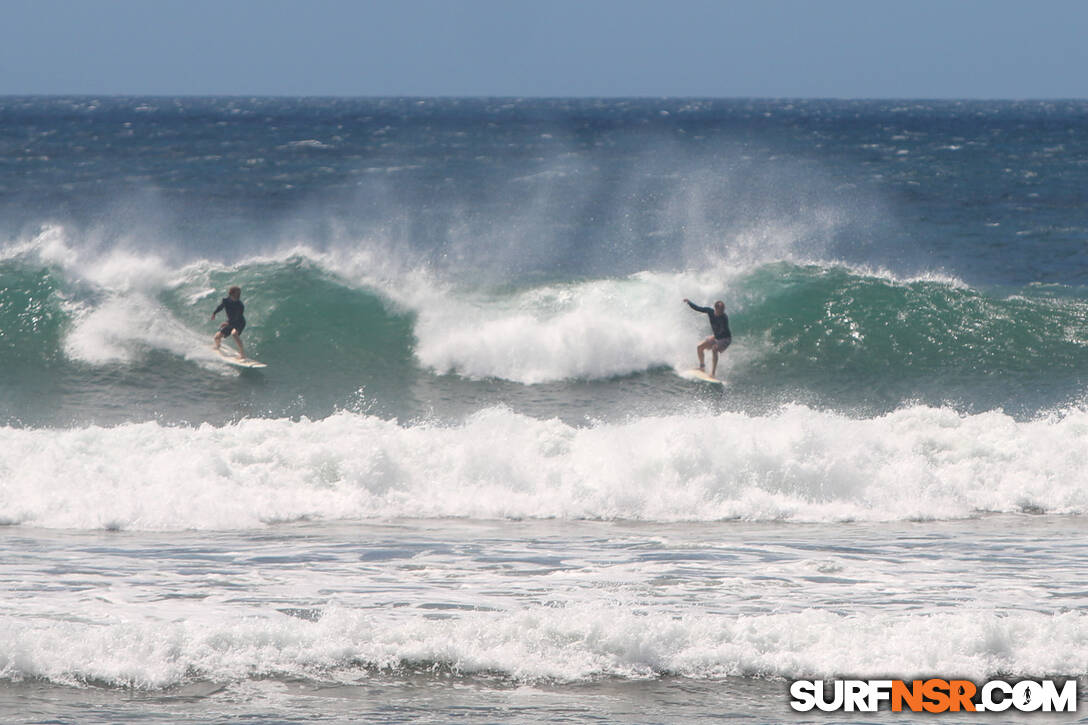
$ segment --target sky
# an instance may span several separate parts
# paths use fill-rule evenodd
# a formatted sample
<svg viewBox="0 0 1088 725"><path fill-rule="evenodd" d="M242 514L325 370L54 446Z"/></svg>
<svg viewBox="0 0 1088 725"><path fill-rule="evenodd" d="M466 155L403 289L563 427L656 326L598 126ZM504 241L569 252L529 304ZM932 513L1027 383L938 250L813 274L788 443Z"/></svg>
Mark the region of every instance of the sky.
<svg viewBox="0 0 1088 725"><path fill-rule="evenodd" d="M1088 2L1079 0L514 0L0 0L0 94L615 97L907 98L1020 99L1088 98Z"/></svg>

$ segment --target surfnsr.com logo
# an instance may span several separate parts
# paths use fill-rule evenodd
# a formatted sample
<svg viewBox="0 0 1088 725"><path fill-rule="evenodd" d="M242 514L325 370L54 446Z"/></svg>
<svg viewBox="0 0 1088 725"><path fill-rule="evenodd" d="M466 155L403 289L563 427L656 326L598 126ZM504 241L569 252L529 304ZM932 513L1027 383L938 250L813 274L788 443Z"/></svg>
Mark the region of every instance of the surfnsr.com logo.
<svg viewBox="0 0 1088 725"><path fill-rule="evenodd" d="M1077 712L1077 681L1073 679L1062 681L1049 680L1009 682L991 679L980 686L968 680L932 678L925 680L838 680L831 682L820 680L797 680L790 685L790 705L794 711L806 712L816 709L822 711L875 712L887 705L893 712L907 711L935 713L954 712L1003 712L1009 710L1024 712Z"/></svg>

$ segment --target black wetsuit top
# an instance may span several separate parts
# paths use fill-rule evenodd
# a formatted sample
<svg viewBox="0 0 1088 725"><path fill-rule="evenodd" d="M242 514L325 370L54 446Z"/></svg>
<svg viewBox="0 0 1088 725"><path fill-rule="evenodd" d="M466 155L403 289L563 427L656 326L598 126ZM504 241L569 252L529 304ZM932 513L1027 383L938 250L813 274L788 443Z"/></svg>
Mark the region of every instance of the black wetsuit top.
<svg viewBox="0 0 1088 725"><path fill-rule="evenodd" d="M221 310L225 310L231 328L236 330L240 333L246 324L244 316L244 304L239 300L237 301L229 297L224 297L218 307L214 310L213 315L218 313Z"/></svg>
<svg viewBox="0 0 1088 725"><path fill-rule="evenodd" d="M715 314L713 308L698 306L689 301L688 304L694 311L705 313L708 315L715 339L731 339L731 333L728 320L728 315L724 313L720 316Z"/></svg>

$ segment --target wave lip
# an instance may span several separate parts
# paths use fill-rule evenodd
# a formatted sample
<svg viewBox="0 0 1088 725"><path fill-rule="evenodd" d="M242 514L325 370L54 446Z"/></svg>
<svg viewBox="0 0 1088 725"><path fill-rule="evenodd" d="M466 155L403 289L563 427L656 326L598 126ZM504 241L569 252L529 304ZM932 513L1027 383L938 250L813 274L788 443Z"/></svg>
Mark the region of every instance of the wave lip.
<svg viewBox="0 0 1088 725"><path fill-rule="evenodd" d="M228 426L167 426L151 423L63 430L0 429L0 517L10 522L51 528L165 530L192 529L249 529L283 521L462 517L479 519L540 518L667 521L764 520L805 522L957 519L992 512L1082 513L1088 510L1088 495L1079 484L1088 474L1083 456L1088 413L1074 409L1055 417L1022 422L1000 412L964 416L951 410L920 406L865 420L792 405L773 415L757 417L736 413L656 416L579 428L554 420L538 420L500 408L484 409L459 425L416 424L407 426L366 415L343 412L322 420L248 419Z"/></svg>

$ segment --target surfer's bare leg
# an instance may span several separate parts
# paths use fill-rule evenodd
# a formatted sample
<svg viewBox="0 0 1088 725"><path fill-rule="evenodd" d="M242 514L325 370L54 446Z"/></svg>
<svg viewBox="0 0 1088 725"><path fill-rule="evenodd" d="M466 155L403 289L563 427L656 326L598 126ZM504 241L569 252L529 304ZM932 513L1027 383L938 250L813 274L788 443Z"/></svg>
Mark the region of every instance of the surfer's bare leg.
<svg viewBox="0 0 1088 725"><path fill-rule="evenodd" d="M713 350L712 359L712 368L710 373L711 377L716 377L716 369L718 364L719 358L719 353L716 345L714 345L712 349Z"/></svg>
<svg viewBox="0 0 1088 725"><path fill-rule="evenodd" d="M236 331L232 331L232 336L239 350L240 359L244 359L246 358L243 345L239 335Z"/></svg>
<svg viewBox="0 0 1088 725"><path fill-rule="evenodd" d="M220 331L215 334L213 342L214 342L214 349L219 351L222 338L222 331Z"/></svg>
<svg viewBox="0 0 1088 725"><path fill-rule="evenodd" d="M716 349L713 337L709 337L699 344L697 348L697 353L699 361L699 370L705 370L705 351L708 349ZM716 352L715 354L715 365L716 363Z"/></svg>

